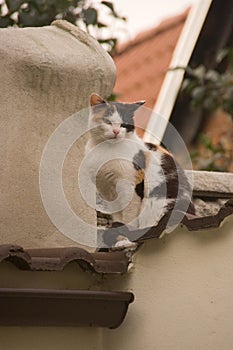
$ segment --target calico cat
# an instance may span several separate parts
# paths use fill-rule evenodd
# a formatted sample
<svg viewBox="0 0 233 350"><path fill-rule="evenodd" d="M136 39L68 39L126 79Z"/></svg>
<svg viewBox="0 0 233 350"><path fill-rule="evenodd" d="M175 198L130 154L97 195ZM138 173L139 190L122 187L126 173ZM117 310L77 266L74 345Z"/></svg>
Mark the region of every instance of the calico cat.
<svg viewBox="0 0 233 350"><path fill-rule="evenodd" d="M85 150L90 156L95 149L95 156L90 157L90 173L95 169L92 180L96 183L97 194L103 199L106 212L111 213L114 223L128 224L136 229L155 226L164 215L175 207L177 211L188 212L194 215L194 208L191 201L191 187L182 169L170 153L161 147L150 143L146 143L136 135L134 121L134 114L146 101L139 101L134 103L108 102L96 94L92 94L90 98L89 133L89 138Z"/></svg>

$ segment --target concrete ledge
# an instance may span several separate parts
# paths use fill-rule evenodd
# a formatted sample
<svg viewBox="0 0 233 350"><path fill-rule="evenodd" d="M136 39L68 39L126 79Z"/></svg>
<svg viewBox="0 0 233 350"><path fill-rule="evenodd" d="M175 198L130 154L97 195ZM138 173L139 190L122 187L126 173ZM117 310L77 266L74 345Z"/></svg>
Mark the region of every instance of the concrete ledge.
<svg viewBox="0 0 233 350"><path fill-rule="evenodd" d="M207 197L209 196L213 198L233 198L233 174L229 173L201 171L185 171L189 178L193 178L194 187L193 188L194 192L194 196L198 197L199 196L203 196Z"/></svg>

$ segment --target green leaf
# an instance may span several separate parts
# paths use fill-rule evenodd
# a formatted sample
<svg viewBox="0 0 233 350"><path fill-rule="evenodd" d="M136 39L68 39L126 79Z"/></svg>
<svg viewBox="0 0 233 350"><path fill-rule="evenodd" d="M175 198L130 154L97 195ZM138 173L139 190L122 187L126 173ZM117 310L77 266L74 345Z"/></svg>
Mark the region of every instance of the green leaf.
<svg viewBox="0 0 233 350"><path fill-rule="evenodd" d="M98 28L106 28L107 26L107 25L101 22L98 22L97 24Z"/></svg>
<svg viewBox="0 0 233 350"><path fill-rule="evenodd" d="M115 44L117 41L117 39L115 38L107 38L103 39L99 39L99 42L102 43L110 43L110 42Z"/></svg>
<svg viewBox="0 0 233 350"><path fill-rule="evenodd" d="M21 5L24 1L20 0L5 0L5 2L10 12L12 13L19 9Z"/></svg>
<svg viewBox="0 0 233 350"><path fill-rule="evenodd" d="M114 93L113 93L108 97L107 101L112 102L117 100L118 94Z"/></svg>
<svg viewBox="0 0 233 350"><path fill-rule="evenodd" d="M107 7L111 10L111 14L116 18L120 19L124 21L127 21L127 18L123 16L120 16L115 10L113 3L109 1L102 1L101 4Z"/></svg>
<svg viewBox="0 0 233 350"><path fill-rule="evenodd" d="M197 86L199 87L195 87L192 91L191 95L193 99L195 99L199 101L202 100L205 94L206 89L205 86Z"/></svg>
<svg viewBox="0 0 233 350"><path fill-rule="evenodd" d="M96 9L89 7L88 9L84 10L83 9L84 21L87 26L88 25L96 25L97 23L98 14Z"/></svg>
<svg viewBox="0 0 233 350"><path fill-rule="evenodd" d="M14 24L14 21L8 16L1 17L0 15L0 28L5 28Z"/></svg>
<svg viewBox="0 0 233 350"><path fill-rule="evenodd" d="M18 22L20 27L35 27L49 25L54 18L56 14L53 8L52 7L45 12L41 13L37 10L38 9L32 5L34 4L30 4L27 9L22 9L19 11L18 18Z"/></svg>
<svg viewBox="0 0 233 350"><path fill-rule="evenodd" d="M95 4L95 2L90 0L4 0L0 0L0 27L8 27L6 26L16 25L20 27L25 27L29 26L31 27L48 25L55 19L65 19L72 23L76 24L78 20L86 25L87 30L89 25L100 29L96 32L98 36L101 31L101 29L108 28L110 25L98 20L98 15L102 10L105 5L109 10L107 14L108 18L121 21L125 21L127 18L119 16L112 1L99 1L101 7L96 9L94 5L90 5L91 3ZM115 38L110 38L105 40L104 41L105 45L109 51L116 46L116 42ZM7 15L1 17L1 11L2 7L7 9L8 11ZM17 16L10 16L17 11ZM99 38L96 38L99 42Z"/></svg>
<svg viewBox="0 0 233 350"><path fill-rule="evenodd" d="M205 135L207 134L200 133L198 137L199 141L206 149L213 150L213 147L212 142L209 136Z"/></svg>
<svg viewBox="0 0 233 350"><path fill-rule="evenodd" d="M223 59L227 57L229 53L229 48L225 48L221 50L217 53L216 60L217 63L221 63L223 60Z"/></svg>
<svg viewBox="0 0 233 350"><path fill-rule="evenodd" d="M194 160L198 157L200 156L200 155L199 151L195 150L196 151L192 151L190 154L191 159Z"/></svg>
<svg viewBox="0 0 233 350"><path fill-rule="evenodd" d="M192 70L193 76L197 78L197 79L202 81L204 78L206 71L206 69L204 65L199 65L198 67Z"/></svg>
<svg viewBox="0 0 233 350"><path fill-rule="evenodd" d="M66 20L73 24L76 24L77 16L73 11L66 11L68 12L64 12L62 16L62 19L65 20Z"/></svg>
<svg viewBox="0 0 233 350"><path fill-rule="evenodd" d="M220 74L217 71L213 70L208 70L205 76L205 79L209 80L213 82L217 82L220 78Z"/></svg>
<svg viewBox="0 0 233 350"><path fill-rule="evenodd" d="M102 1L101 3L106 6L114 13L115 13L114 7L112 3L108 1Z"/></svg>
<svg viewBox="0 0 233 350"><path fill-rule="evenodd" d="M203 107L207 110L211 111L212 109L212 111L216 109L217 109L217 108L219 104L217 100L214 96L215 95L209 94L210 95L206 98L205 99L203 103Z"/></svg>
<svg viewBox="0 0 233 350"><path fill-rule="evenodd" d="M181 87L181 90L185 90L189 85L190 84L190 80L188 79L184 79Z"/></svg>
<svg viewBox="0 0 233 350"><path fill-rule="evenodd" d="M232 86L228 89L227 94L227 99L229 99L233 104L233 86Z"/></svg>

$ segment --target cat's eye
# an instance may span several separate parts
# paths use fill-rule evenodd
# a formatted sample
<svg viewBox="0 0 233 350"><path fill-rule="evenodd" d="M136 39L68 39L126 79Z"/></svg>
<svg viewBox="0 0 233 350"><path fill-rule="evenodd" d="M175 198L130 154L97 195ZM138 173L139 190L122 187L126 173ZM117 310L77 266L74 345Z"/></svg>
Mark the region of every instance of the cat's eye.
<svg viewBox="0 0 233 350"><path fill-rule="evenodd" d="M127 128L128 124L124 123L123 124L122 122L121 127L126 128Z"/></svg>
<svg viewBox="0 0 233 350"><path fill-rule="evenodd" d="M121 127L125 128L127 133L130 132L134 131L134 125L132 125L127 123L123 123L122 122Z"/></svg>
<svg viewBox="0 0 233 350"><path fill-rule="evenodd" d="M110 120L106 118L104 118L104 121L105 123L110 125L111 124L112 124Z"/></svg>

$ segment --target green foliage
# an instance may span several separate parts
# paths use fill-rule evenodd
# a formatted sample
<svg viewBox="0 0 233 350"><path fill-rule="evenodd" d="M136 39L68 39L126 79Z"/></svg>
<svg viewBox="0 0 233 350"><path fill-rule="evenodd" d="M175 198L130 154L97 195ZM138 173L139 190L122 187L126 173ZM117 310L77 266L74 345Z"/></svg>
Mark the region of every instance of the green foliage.
<svg viewBox="0 0 233 350"><path fill-rule="evenodd" d="M117 100L118 94L117 94L114 92L112 92L112 93L108 98L107 100L110 102L113 102Z"/></svg>
<svg viewBox="0 0 233 350"><path fill-rule="evenodd" d="M184 69L186 73L186 77L183 82L182 89L181 91L191 97L191 107L193 108L202 107L206 110L214 110L218 108L221 108L228 113L233 117L233 48L229 49L225 49L218 53L216 60L216 65L220 64L224 59L227 64L227 69L222 73L217 70L211 69L207 69L204 65L200 65L196 68L192 68L189 66L185 68L183 67L178 67L174 69Z"/></svg>
<svg viewBox="0 0 233 350"><path fill-rule="evenodd" d="M194 165L197 169L201 170L210 171L222 171L220 172L228 171L229 166L231 162L231 153L227 152L224 148L222 144L214 145L210 137L206 134L200 133L198 139L198 143L202 146L204 150L204 154L196 150L190 154Z"/></svg>
<svg viewBox="0 0 233 350"><path fill-rule="evenodd" d="M204 65L200 65L194 68L190 66L184 67L177 67L172 70L182 69L186 72L185 77L181 89L181 94L190 97L190 104L192 109L201 108L207 111L213 111L217 109L221 109L229 114L233 119L233 48L227 48L219 52L215 59L215 69L207 69ZM193 163L195 169L211 171L229 171L232 160L232 151L226 147L223 135L219 140L217 144L213 143L213 139L206 134L199 134L199 135L194 146L194 151L190 154L192 159Z"/></svg>
<svg viewBox="0 0 233 350"><path fill-rule="evenodd" d="M100 21L100 12L104 11L107 17L111 17L111 27L114 21L126 21L125 17L120 16L115 10L113 3L109 1L100 1L94 5L90 0L0 0L0 28L12 26L23 27L33 27L50 25L53 20L58 19L63 19L68 21L85 29L93 34L100 43L105 45L105 46L110 53L115 49L117 41L115 37L104 36L103 31L110 26Z"/></svg>

